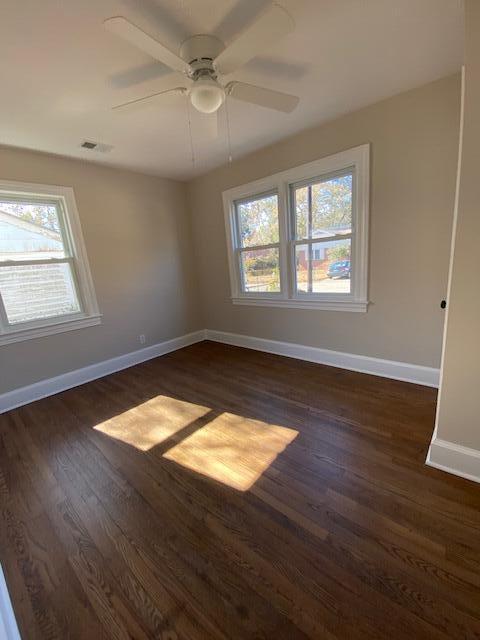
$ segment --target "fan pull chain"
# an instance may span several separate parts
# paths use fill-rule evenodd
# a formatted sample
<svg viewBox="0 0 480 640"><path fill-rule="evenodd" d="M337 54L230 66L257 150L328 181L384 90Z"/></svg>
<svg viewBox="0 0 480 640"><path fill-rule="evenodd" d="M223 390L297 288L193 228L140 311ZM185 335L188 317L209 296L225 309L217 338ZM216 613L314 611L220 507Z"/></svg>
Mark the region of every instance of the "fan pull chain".
<svg viewBox="0 0 480 640"><path fill-rule="evenodd" d="M228 159L228 163L232 163L233 158L232 157L231 140L230 123L228 105L228 96L226 96L225 101L226 126L227 130L227 139Z"/></svg>
<svg viewBox="0 0 480 640"><path fill-rule="evenodd" d="M196 164L195 160L195 156L193 140L192 129L191 119L190 106L190 102L189 98L186 93L186 108L188 124L189 136L192 166L194 170Z"/></svg>

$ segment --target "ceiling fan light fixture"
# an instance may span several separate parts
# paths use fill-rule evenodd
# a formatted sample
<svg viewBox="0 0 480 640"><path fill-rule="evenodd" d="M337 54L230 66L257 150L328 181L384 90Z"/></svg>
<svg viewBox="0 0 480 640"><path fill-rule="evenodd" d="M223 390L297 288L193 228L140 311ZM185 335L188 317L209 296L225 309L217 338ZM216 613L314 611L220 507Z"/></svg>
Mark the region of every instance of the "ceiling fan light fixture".
<svg viewBox="0 0 480 640"><path fill-rule="evenodd" d="M225 99L225 91L223 87L211 77L203 77L196 81L195 82L189 92L191 104L200 112L207 114L213 113L217 111L223 103Z"/></svg>

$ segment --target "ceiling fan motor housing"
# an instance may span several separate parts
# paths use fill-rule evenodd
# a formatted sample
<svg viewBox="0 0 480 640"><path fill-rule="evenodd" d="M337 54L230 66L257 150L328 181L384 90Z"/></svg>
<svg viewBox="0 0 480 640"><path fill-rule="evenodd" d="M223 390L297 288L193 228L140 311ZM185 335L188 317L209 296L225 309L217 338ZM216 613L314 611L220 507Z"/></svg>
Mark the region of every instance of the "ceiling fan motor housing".
<svg viewBox="0 0 480 640"><path fill-rule="evenodd" d="M197 65L202 62L209 63L213 66L213 61L225 48L223 42L214 36L210 35L194 35L183 42L180 48L180 56L189 66Z"/></svg>
<svg viewBox="0 0 480 640"><path fill-rule="evenodd" d="M181 46L180 55L187 64L186 74L195 82L189 92L191 103L197 110L203 113L212 113L218 110L225 98L224 88L217 82L217 74L213 62L218 55L225 49L224 45L218 38L208 35L196 35L187 39Z"/></svg>

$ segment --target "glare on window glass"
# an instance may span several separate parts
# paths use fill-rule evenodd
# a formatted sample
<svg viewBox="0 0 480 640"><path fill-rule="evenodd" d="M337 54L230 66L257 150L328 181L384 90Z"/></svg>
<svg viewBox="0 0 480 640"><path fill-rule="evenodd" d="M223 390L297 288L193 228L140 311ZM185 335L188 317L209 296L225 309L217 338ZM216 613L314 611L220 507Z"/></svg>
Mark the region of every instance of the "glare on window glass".
<svg viewBox="0 0 480 640"><path fill-rule="evenodd" d="M5 266L0 269L0 291L8 320L12 325L37 319L45 319L79 312L80 308L69 263L52 263L54 264Z"/></svg>

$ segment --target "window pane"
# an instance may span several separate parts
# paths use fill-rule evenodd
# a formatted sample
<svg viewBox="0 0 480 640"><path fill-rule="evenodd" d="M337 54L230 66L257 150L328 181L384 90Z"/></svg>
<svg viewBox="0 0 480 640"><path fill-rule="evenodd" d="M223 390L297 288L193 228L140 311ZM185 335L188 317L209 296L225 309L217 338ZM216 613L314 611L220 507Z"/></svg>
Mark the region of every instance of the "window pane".
<svg viewBox="0 0 480 640"><path fill-rule="evenodd" d="M244 247L265 245L279 242L278 212L278 197L276 194L245 202L236 203L241 246Z"/></svg>
<svg viewBox="0 0 480 640"><path fill-rule="evenodd" d="M352 174L348 174L294 189L294 202L296 218L296 239L328 237L334 234L346 234L351 233L352 219Z"/></svg>
<svg viewBox="0 0 480 640"><path fill-rule="evenodd" d="M73 281L69 263L56 263L45 265L17 265L0 267L0 290L9 323L14 324L79 312L80 308Z"/></svg>
<svg viewBox="0 0 480 640"><path fill-rule="evenodd" d="M54 204L30 203L15 202L0 199L0 261L51 258L49 257L61 258L65 257L65 253L61 234L57 208Z"/></svg>
<svg viewBox="0 0 480 640"><path fill-rule="evenodd" d="M302 293L351 293L351 264L350 260L351 252L351 239L336 241L298 245L296 247L296 266L297 292Z"/></svg>
<svg viewBox="0 0 480 640"><path fill-rule="evenodd" d="M241 262L244 284L243 292L280 292L279 261L279 250L275 248L261 250L247 251L242 252L241 257Z"/></svg>

